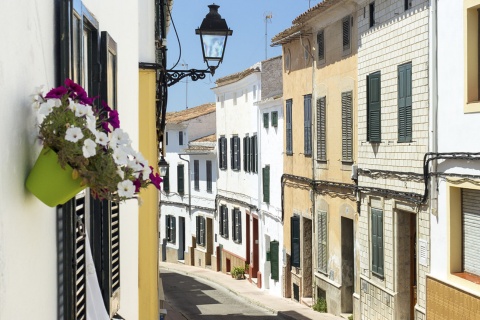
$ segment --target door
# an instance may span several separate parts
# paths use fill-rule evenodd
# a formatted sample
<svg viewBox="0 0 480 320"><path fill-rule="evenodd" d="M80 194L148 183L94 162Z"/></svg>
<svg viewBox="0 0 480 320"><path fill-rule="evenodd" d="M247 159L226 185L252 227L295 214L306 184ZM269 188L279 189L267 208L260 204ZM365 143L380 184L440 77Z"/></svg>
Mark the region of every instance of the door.
<svg viewBox="0 0 480 320"><path fill-rule="evenodd" d="M253 265L252 276L253 278L257 278L257 274L259 270L259 241L258 218L254 217L253 220L253 244L252 242L253 248Z"/></svg>
<svg viewBox="0 0 480 320"><path fill-rule="evenodd" d="M341 220L341 241L342 270L342 296L341 309L342 313L353 313L353 304L354 282L354 239L353 220L348 218L342 217Z"/></svg>
<svg viewBox="0 0 480 320"><path fill-rule="evenodd" d="M185 244L185 218L183 217L179 217L179 247L177 252L178 254L178 260L184 260Z"/></svg>

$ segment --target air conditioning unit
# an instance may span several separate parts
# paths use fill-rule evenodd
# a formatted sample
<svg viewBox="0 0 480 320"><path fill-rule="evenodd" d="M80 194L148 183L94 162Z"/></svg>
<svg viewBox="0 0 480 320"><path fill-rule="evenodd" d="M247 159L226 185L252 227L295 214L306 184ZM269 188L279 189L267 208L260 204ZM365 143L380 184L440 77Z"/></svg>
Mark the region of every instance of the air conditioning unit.
<svg viewBox="0 0 480 320"><path fill-rule="evenodd" d="M353 164L351 170L351 179L353 180L357 180L358 178L358 166L357 164Z"/></svg>

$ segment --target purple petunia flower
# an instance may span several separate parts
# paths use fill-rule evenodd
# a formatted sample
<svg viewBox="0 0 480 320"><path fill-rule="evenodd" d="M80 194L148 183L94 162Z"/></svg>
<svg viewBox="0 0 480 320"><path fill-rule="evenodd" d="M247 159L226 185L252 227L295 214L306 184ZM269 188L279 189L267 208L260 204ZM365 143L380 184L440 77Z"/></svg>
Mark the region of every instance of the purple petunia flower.
<svg viewBox="0 0 480 320"><path fill-rule="evenodd" d="M141 187L141 183L140 179L136 179L133 183L135 187L135 193L138 193L139 192Z"/></svg>
<svg viewBox="0 0 480 320"><path fill-rule="evenodd" d="M111 133L111 131L109 127L109 123L107 122L103 122L102 124L102 128L103 128L105 132L110 133Z"/></svg>
<svg viewBox="0 0 480 320"><path fill-rule="evenodd" d="M160 184L163 180L158 173L154 173L153 171L153 167L150 166L150 167L152 170L152 171L149 176L150 179L152 184L159 190L161 189L160 186Z"/></svg>
<svg viewBox="0 0 480 320"><path fill-rule="evenodd" d="M101 103L102 106L104 110L108 112L112 111L112 110L106 102L102 100Z"/></svg>
<svg viewBox="0 0 480 320"><path fill-rule="evenodd" d="M112 126L115 130L116 129L120 127L120 122L118 112L119 111L113 110L109 112L109 117L108 121Z"/></svg>
<svg viewBox="0 0 480 320"><path fill-rule="evenodd" d="M65 87L61 86L60 87L54 88L49 91L46 95L45 98L47 99L54 98L61 99L63 95L67 94L68 90Z"/></svg>

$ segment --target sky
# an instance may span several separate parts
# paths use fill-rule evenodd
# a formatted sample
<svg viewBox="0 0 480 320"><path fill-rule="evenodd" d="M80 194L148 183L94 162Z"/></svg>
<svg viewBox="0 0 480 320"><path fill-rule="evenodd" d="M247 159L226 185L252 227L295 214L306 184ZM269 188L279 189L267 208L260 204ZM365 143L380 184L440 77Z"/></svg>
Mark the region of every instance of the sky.
<svg viewBox="0 0 480 320"><path fill-rule="evenodd" d="M214 0L174 0L173 8L171 12L175 28L171 24L167 39L167 68L176 70L191 69L206 70L206 65L203 61L200 38L195 32L209 11L208 5L214 3L220 6L218 12L226 21L233 34L228 38L223 62L216 71L214 76L207 75L205 79L193 82L189 77L169 87L167 108L168 112L182 110L215 101L215 96L211 88L215 87L215 81L220 78L246 69L263 60L281 55L281 47L270 47L271 38L291 26L294 19L301 14L320 2L322 0ZM265 53L265 33L267 33L267 57ZM177 33L179 38L181 47L181 57L180 54L179 45L176 35ZM265 15L273 16L265 23Z"/></svg>

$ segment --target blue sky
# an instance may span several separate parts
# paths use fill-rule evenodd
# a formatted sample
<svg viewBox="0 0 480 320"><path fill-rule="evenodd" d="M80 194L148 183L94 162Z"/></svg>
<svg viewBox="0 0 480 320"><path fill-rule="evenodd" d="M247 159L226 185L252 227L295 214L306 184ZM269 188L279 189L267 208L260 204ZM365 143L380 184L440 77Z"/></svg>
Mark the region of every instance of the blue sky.
<svg viewBox="0 0 480 320"><path fill-rule="evenodd" d="M193 82L188 77L188 85L184 80L170 87L168 93L168 112L183 110L187 107L191 108L209 102L214 102L215 97L210 89L215 86L216 79L241 71L265 59L265 14L271 14L272 18L267 24L267 59L281 54L281 47L270 47L271 38L291 25L292 20L322 0L216 0L215 4L220 6L219 13L227 22L229 28L233 30L233 35L228 38L224 61L216 71L215 76L208 75L205 79ZM214 0L175 0L171 14L181 43L181 56L178 64L174 69L189 69L206 69L206 65L203 61L199 36L195 34L195 29L199 27L203 19L208 12L208 5L212 4ZM173 26L171 25L167 40L168 55L167 60L167 66L170 70L179 58L179 46Z"/></svg>

